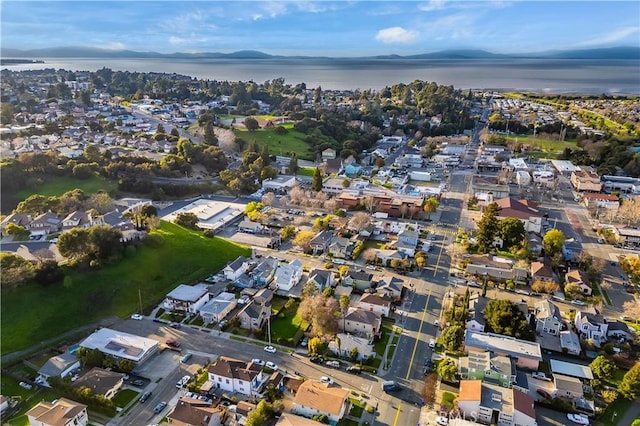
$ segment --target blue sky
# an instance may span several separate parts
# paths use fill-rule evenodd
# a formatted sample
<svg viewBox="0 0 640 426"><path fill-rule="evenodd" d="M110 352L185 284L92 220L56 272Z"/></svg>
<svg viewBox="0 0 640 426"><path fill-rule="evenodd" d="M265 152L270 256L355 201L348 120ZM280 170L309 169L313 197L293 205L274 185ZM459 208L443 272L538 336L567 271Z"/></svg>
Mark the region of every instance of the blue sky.
<svg viewBox="0 0 640 426"><path fill-rule="evenodd" d="M228 52L250 49L272 54L299 55L360 56L380 54L415 54L455 48L483 49L498 53L536 52L559 49L589 48L640 44L640 1L443 1L202 1L186 2L164 1L11 1L0 2L2 47L25 49L64 46L85 46L142 51L173 52Z"/></svg>

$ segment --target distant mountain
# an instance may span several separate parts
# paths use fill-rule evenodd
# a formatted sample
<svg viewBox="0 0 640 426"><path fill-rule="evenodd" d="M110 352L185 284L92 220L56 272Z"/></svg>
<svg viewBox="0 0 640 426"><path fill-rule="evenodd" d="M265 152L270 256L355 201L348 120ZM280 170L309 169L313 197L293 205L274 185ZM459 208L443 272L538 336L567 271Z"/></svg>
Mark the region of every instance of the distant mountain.
<svg viewBox="0 0 640 426"><path fill-rule="evenodd" d="M465 49L449 50L413 55L404 56L395 54L364 57L340 58L305 56L282 56L272 55L259 51L245 50L229 53L212 52L192 53L179 52L168 54L156 52L140 52L128 50L112 50L88 47L73 46L69 47L61 47L25 50L6 48L0 48L0 58L126 58L165 58L188 59L328 59L365 59L398 60L445 59L498 59L521 58L554 59L640 59L640 47L618 47L591 49L552 51L533 53L509 54L497 54L482 50Z"/></svg>

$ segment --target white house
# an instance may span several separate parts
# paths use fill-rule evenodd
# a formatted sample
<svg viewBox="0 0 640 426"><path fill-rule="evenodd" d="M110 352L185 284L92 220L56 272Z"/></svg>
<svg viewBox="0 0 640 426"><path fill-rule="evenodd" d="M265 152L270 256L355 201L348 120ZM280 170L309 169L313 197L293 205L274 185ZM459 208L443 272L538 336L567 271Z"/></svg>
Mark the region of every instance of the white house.
<svg viewBox="0 0 640 426"><path fill-rule="evenodd" d="M343 330L344 332L367 336L373 336L378 335L381 331L381 325L382 319L380 314L376 312L357 308L350 308L343 319L339 321L339 325Z"/></svg>
<svg viewBox="0 0 640 426"><path fill-rule="evenodd" d="M391 308L391 301L377 294L365 293L361 297L355 306L361 309L368 311L374 312L385 316L389 316Z"/></svg>
<svg viewBox="0 0 640 426"><path fill-rule="evenodd" d="M291 189L295 185L296 181L295 176L280 175L272 179L267 179L262 182L262 188L266 189L277 190L284 190Z"/></svg>
<svg viewBox="0 0 640 426"><path fill-rule="evenodd" d="M310 418L316 415L327 415L331 424L335 425L347 412L349 401L348 399L349 391L345 389L327 384L318 382L311 380L305 380L299 387L293 402L291 413Z"/></svg>
<svg viewBox="0 0 640 426"><path fill-rule="evenodd" d="M59 426L61 425L86 426L89 421L87 411L87 406L65 398L60 398L52 402L42 401L28 411L26 414L30 425L45 426Z"/></svg>
<svg viewBox="0 0 640 426"><path fill-rule="evenodd" d="M237 305L237 300L233 293L223 292L215 296L214 296L199 309L199 313L206 323L215 322L221 322Z"/></svg>
<svg viewBox="0 0 640 426"><path fill-rule="evenodd" d="M458 399L458 405L465 418L472 418L480 423L493 424L500 426L514 425L523 426L537 426L534 406L534 401L532 397L516 389L506 388L479 380L461 380L460 385L460 393Z"/></svg>
<svg viewBox="0 0 640 426"><path fill-rule="evenodd" d="M526 200L518 200L507 197L495 201L501 209L498 214L500 219L507 217L516 217L525 225L525 231L539 234L542 228L542 216L536 204Z"/></svg>
<svg viewBox="0 0 640 426"><path fill-rule="evenodd" d="M562 324L563 324L559 309L552 303L548 300L543 300L535 303L536 332L542 332L552 334L558 336L562 328Z"/></svg>
<svg viewBox="0 0 640 426"><path fill-rule="evenodd" d="M215 363L208 366L208 379L213 385L214 389L219 389L231 393L236 392L244 395L253 396L260 396L259 389L262 383L266 378L262 371L262 367L252 362L247 362L223 356L220 356Z"/></svg>
<svg viewBox="0 0 640 426"><path fill-rule="evenodd" d="M238 230L241 232L249 233L254 234L258 234L262 232L265 228L261 223L249 221L241 221L238 226Z"/></svg>
<svg viewBox="0 0 640 426"><path fill-rule="evenodd" d="M288 291L296 285L298 284L302 276L303 270L303 265L297 258L287 264L279 266L275 273L274 282L278 290L284 291Z"/></svg>
<svg viewBox="0 0 640 426"><path fill-rule="evenodd" d="M374 355L375 351L372 338L362 337L346 333L338 333L335 339L329 342L329 349L335 354L339 356L348 357L353 349L357 349L358 353L357 359L360 360L368 358Z"/></svg>
<svg viewBox="0 0 640 426"><path fill-rule="evenodd" d="M597 346L607 341L607 335L608 325L603 316L597 313L593 314L581 311L577 311L574 323L577 331L583 339L592 339Z"/></svg>
<svg viewBox="0 0 640 426"><path fill-rule="evenodd" d="M226 266L223 270L226 279L233 281L237 280L240 276L248 270L249 266L249 260L242 256L241 256Z"/></svg>
<svg viewBox="0 0 640 426"><path fill-rule="evenodd" d="M80 363L76 356L72 353L67 352L51 357L38 371L38 377L36 378L36 382L45 386L49 386L48 381L49 377L56 377L63 378L70 374L73 371L80 367Z"/></svg>
<svg viewBox="0 0 640 426"><path fill-rule="evenodd" d="M210 297L207 286L203 284L193 285L195 286L181 284L169 293L166 297L163 303L164 308L169 311L182 311L194 314L209 301Z"/></svg>

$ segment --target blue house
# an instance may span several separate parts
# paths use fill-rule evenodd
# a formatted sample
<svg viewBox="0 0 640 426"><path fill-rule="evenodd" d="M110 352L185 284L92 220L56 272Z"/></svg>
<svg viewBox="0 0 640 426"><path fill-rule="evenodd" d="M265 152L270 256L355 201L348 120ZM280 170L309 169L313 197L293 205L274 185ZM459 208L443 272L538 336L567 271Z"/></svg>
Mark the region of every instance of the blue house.
<svg viewBox="0 0 640 426"><path fill-rule="evenodd" d="M354 177L358 176L362 174L363 170L362 166L359 165L354 163L352 163L346 166L345 166L344 170L345 174L349 177Z"/></svg>
<svg viewBox="0 0 640 426"><path fill-rule="evenodd" d="M267 257L262 260L254 269L251 273L256 286L259 287L265 287L269 285L273 280L279 263L279 260L271 257Z"/></svg>

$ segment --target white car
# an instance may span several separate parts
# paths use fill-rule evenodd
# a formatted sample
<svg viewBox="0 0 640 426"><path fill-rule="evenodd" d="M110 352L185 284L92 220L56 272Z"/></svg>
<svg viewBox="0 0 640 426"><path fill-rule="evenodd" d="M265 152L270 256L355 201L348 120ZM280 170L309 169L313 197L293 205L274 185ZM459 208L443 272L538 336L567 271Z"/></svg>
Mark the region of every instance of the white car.
<svg viewBox="0 0 640 426"><path fill-rule="evenodd" d="M575 299L576 300L572 300L571 303L572 304L579 306L585 306L586 304L585 302L581 300Z"/></svg>
<svg viewBox="0 0 640 426"><path fill-rule="evenodd" d="M143 318L144 317L140 314L133 314L132 316L131 314L131 319L136 320L142 320Z"/></svg>
<svg viewBox="0 0 640 426"><path fill-rule="evenodd" d="M252 362L258 365L263 366L265 365L265 361L264 361L260 359L252 359Z"/></svg>
<svg viewBox="0 0 640 426"><path fill-rule="evenodd" d="M442 426L447 426L448 424L449 419L446 417L442 416L438 416L436 419L436 424Z"/></svg>
<svg viewBox="0 0 640 426"><path fill-rule="evenodd" d="M323 376L320 378L320 382L329 384L333 384L334 382L332 378L327 376Z"/></svg>
<svg viewBox="0 0 640 426"><path fill-rule="evenodd" d="M567 416L568 419L573 422L582 425L589 425L589 419L586 415L575 413L568 413Z"/></svg>
<svg viewBox="0 0 640 426"><path fill-rule="evenodd" d="M271 369L275 371L276 370L278 370L278 366L274 363L270 361L267 361L265 365L266 367Z"/></svg>
<svg viewBox="0 0 640 426"><path fill-rule="evenodd" d="M272 346L269 345L264 347L264 351L271 353L275 353L276 352L276 348Z"/></svg>

